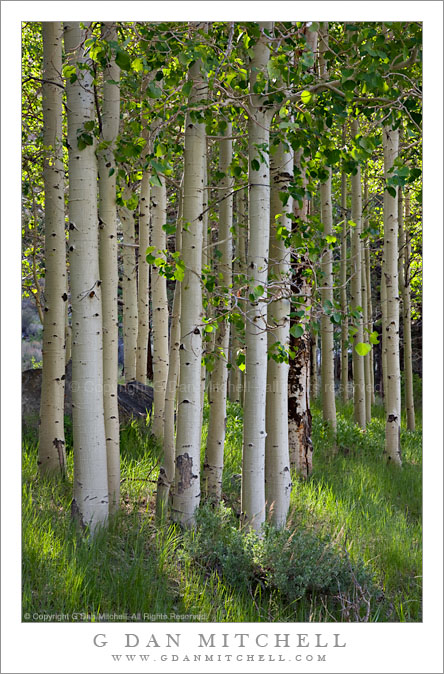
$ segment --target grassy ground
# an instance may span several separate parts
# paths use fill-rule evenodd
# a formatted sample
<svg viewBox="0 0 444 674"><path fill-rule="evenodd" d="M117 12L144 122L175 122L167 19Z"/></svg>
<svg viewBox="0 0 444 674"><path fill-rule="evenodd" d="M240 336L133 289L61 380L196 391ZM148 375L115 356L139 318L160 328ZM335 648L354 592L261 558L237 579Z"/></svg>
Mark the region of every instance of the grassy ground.
<svg viewBox="0 0 444 674"><path fill-rule="evenodd" d="M23 615L25 620L42 620L42 614L64 614L67 620L100 620L102 614L113 614L122 620L197 621L421 621L421 432L401 432L404 465L401 471L385 466L381 459L384 437L383 409L375 405L373 420L364 434L351 422L352 406L338 407L338 454L332 457L318 407L313 408L314 471L310 481L295 480L287 532L278 538L271 531L260 541L240 535L238 525L242 431L242 408L230 404L227 423L226 467L223 484L225 506L216 511L204 507L197 531L184 533L174 526L157 529L153 519L159 452L144 429L136 424L122 431L122 508L108 530L97 535L93 542L84 539L70 522L70 504L72 489L72 452L68 452L69 476L64 483L53 485L40 481L36 468L36 439L25 436L23 444ZM346 590L337 589L340 577L348 585ZM202 443L204 447L207 428L206 408Z"/></svg>

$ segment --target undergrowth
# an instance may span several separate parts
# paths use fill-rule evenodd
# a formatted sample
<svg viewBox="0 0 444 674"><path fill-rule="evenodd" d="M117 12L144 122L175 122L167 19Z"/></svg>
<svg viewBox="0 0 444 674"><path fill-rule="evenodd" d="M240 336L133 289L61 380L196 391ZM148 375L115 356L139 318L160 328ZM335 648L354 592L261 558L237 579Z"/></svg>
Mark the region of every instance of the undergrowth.
<svg viewBox="0 0 444 674"><path fill-rule="evenodd" d="M240 524L240 486L242 430L242 408L229 403L222 505L202 504L194 530L184 531L172 524L159 529L154 520L155 492L161 451L142 424L135 422L121 432L122 467L121 507L106 531L99 532L92 541L83 537L71 522L70 509L72 494L72 433L67 425L68 471L66 480L52 485L38 476L36 438L29 434L23 437L23 618L32 621L52 620L69 621L230 621L243 622L417 621L421 621L421 433L402 430L403 469L385 466L381 459L384 442L384 422L382 406L375 406L373 419L364 433L352 421L352 405L338 406L338 431L335 451L316 404L313 409L314 471L309 481L295 478L287 527L279 533L267 525L261 537L242 531ZM204 449L209 411L206 405L202 441Z"/></svg>

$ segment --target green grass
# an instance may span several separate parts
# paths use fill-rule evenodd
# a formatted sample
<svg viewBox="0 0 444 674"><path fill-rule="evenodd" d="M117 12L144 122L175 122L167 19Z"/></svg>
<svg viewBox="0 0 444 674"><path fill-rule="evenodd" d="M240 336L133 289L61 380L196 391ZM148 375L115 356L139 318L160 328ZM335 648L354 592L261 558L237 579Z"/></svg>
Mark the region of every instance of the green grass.
<svg viewBox="0 0 444 674"><path fill-rule="evenodd" d="M230 403L228 412L225 468L223 482L224 506L219 513L204 507L197 531L184 533L173 525L158 529L154 520L155 492L160 453L144 427L135 423L121 432L122 460L121 509L106 531L100 532L92 541L84 538L71 522L70 505L72 494L72 452L68 450L68 473L66 481L54 485L38 477L36 439L28 435L23 440L23 614L26 620L42 620L42 615L58 614L61 620L96 620L107 613L123 620L191 621L236 621L241 622L362 620L370 601L369 621L421 621L421 431L401 433L404 468L387 467L381 460L384 437L383 408L374 406L374 417L365 434L352 423L352 405L338 406L337 454L332 457L329 438L323 426L319 408L313 407L314 474L308 481L295 479L287 530L290 541L268 534L259 542L239 534L242 408ZM358 583L339 601L334 592L313 583L312 562L318 570L324 552L313 561L320 549L328 551L329 566L320 572L328 575L333 567L346 575L352 567L366 597L362 600ZM304 586L298 596L291 593L294 573L306 575ZM289 546L295 544L299 561L280 564ZM205 408L202 444L204 448L209 414ZM68 427L68 449L72 438ZM349 600L354 610L346 611Z"/></svg>

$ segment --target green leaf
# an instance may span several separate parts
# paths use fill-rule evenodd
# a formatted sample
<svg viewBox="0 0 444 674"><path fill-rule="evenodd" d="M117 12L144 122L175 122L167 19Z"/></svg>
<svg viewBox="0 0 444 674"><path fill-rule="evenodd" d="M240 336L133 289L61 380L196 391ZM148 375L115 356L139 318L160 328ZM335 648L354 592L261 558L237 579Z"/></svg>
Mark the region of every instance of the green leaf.
<svg viewBox="0 0 444 674"><path fill-rule="evenodd" d="M264 287L261 285L259 285L252 289L252 290L249 295L250 302L254 303L255 302L262 296L264 292Z"/></svg>
<svg viewBox="0 0 444 674"><path fill-rule="evenodd" d="M301 100L305 105L309 103L312 97L312 95L309 91L305 90L301 93Z"/></svg>
<svg viewBox="0 0 444 674"><path fill-rule="evenodd" d="M115 168L111 168L109 171L109 174L108 174L110 178L115 172Z"/></svg>
<svg viewBox="0 0 444 674"><path fill-rule="evenodd" d="M155 186L162 187L162 183L157 174L155 174L150 177L150 181L149 181L151 186Z"/></svg>
<svg viewBox="0 0 444 674"><path fill-rule="evenodd" d="M251 162L251 166L254 171L259 171L260 167L259 161L257 159L253 159Z"/></svg>
<svg viewBox="0 0 444 674"><path fill-rule="evenodd" d="M329 244L333 244L334 243L337 241L337 237L329 235L328 234L325 238L327 243Z"/></svg>
<svg viewBox="0 0 444 674"><path fill-rule="evenodd" d="M396 192L395 188L391 186L387 186L386 188L389 194L394 198L396 198Z"/></svg>
<svg viewBox="0 0 444 674"><path fill-rule="evenodd" d="M175 223L169 224L167 223L163 225L162 228L166 233L167 235L171 235L175 233L176 231L176 227Z"/></svg>
<svg viewBox="0 0 444 674"><path fill-rule="evenodd" d="M192 82L190 81L186 83L185 84L182 89L183 93L187 98L190 94L192 87Z"/></svg>
<svg viewBox="0 0 444 674"><path fill-rule="evenodd" d="M370 344L360 342L355 345L355 351L361 356L365 356L371 351L372 347Z"/></svg>
<svg viewBox="0 0 444 674"><path fill-rule="evenodd" d="M295 339L299 339L304 333L304 326L303 326L299 324L295 324L297 325L293 325L290 329L290 333Z"/></svg>
<svg viewBox="0 0 444 674"><path fill-rule="evenodd" d="M150 82L147 87L146 92L149 97L152 98L156 99L161 97L162 95L162 91L154 82Z"/></svg>
<svg viewBox="0 0 444 674"><path fill-rule="evenodd" d="M84 128L86 131L90 131L94 129L95 122L93 121L95 120L90 120L84 124Z"/></svg>
<svg viewBox="0 0 444 674"><path fill-rule="evenodd" d="M131 65L133 70L134 70L137 72L142 72L143 70L143 61L142 59L138 57L139 58L134 59Z"/></svg>
<svg viewBox="0 0 444 674"><path fill-rule="evenodd" d="M116 58L115 59L116 63L121 69L126 70L130 70L131 68L131 60L129 54L125 51L121 49L119 49L116 54Z"/></svg>
<svg viewBox="0 0 444 674"><path fill-rule="evenodd" d="M377 331L374 331L370 333L369 337L371 344L375 345L380 343L378 336L379 338L379 336Z"/></svg>

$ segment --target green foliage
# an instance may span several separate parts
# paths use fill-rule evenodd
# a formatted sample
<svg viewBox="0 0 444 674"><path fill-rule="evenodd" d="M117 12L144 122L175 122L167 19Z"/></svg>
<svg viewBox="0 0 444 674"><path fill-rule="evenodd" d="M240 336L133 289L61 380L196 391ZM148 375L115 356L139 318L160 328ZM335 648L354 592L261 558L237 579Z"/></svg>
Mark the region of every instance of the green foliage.
<svg viewBox="0 0 444 674"><path fill-rule="evenodd" d="M371 344L360 342L355 345L355 351L361 356L365 356L370 352L372 348Z"/></svg>
<svg viewBox="0 0 444 674"><path fill-rule="evenodd" d="M277 594L282 602L292 603L315 592L333 599L342 594L350 595L357 582L370 596L375 593L370 574L364 571L362 565L354 568L346 555L337 544L326 536L319 536L311 531L290 527L280 531L267 525L261 538L254 532L244 532L230 509L222 505L206 504L199 509L196 529L185 533L181 554L184 558L211 573L215 571L232 587L241 591L249 591L253 597L259 585L266 593Z"/></svg>

